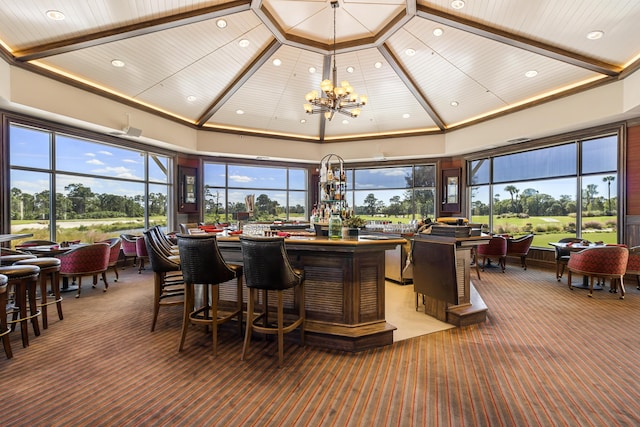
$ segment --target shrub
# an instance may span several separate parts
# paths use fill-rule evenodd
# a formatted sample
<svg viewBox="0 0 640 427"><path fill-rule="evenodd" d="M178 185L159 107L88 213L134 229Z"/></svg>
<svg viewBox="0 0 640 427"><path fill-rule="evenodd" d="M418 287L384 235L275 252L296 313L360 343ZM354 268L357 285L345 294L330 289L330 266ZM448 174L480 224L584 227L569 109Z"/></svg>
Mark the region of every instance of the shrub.
<svg viewBox="0 0 640 427"><path fill-rule="evenodd" d="M601 223L597 221L585 221L583 225L583 229L590 229L601 230L603 227Z"/></svg>

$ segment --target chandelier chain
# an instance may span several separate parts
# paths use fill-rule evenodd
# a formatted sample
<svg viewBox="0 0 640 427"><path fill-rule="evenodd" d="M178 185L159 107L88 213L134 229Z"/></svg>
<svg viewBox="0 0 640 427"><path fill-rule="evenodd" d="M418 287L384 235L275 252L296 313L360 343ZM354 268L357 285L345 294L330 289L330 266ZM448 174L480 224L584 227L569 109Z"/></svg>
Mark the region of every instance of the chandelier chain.
<svg viewBox="0 0 640 427"><path fill-rule="evenodd" d="M321 89L324 94L324 97L316 89L306 94L305 98L307 102L304 106L305 113L314 114L323 113L325 119L329 121L334 117L335 113L339 113L351 117L358 117L360 113L360 107L364 106L368 101L365 95L359 96L354 92L354 88L345 80L338 85L337 72L337 27L336 10L339 6L338 0L334 0L330 2L333 10L333 65L331 79L326 79L321 82Z"/></svg>

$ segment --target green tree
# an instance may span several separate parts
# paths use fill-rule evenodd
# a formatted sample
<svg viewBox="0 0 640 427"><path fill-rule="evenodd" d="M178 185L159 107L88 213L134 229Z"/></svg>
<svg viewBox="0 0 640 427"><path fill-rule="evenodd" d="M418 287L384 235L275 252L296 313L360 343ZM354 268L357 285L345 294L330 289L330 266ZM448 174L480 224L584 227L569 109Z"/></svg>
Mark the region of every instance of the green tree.
<svg viewBox="0 0 640 427"><path fill-rule="evenodd" d="M510 195L511 200L512 212L517 213L517 205L516 207L517 196L519 192L519 189L513 185L509 185L504 188L504 191L508 192Z"/></svg>
<svg viewBox="0 0 640 427"><path fill-rule="evenodd" d="M615 176L606 176L604 177L603 178L603 182L607 183L607 192L608 208L608 212L609 216L612 212L611 203L611 183L615 180Z"/></svg>
<svg viewBox="0 0 640 427"><path fill-rule="evenodd" d="M365 210L365 212L369 215L375 215L378 204L378 201L373 193L369 193L364 200Z"/></svg>

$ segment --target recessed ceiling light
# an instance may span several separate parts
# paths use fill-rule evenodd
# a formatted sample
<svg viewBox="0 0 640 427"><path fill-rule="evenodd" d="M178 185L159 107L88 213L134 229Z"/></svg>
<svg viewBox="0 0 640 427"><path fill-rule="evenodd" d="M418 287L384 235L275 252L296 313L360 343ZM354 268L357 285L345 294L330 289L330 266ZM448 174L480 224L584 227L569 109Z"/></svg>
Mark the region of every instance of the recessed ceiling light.
<svg viewBox="0 0 640 427"><path fill-rule="evenodd" d="M538 72L535 70L530 70L525 73L525 76L529 78L534 77L538 75Z"/></svg>
<svg viewBox="0 0 640 427"><path fill-rule="evenodd" d="M125 62L121 60L117 59L115 59L111 61L111 65L118 68L121 68L125 66Z"/></svg>
<svg viewBox="0 0 640 427"><path fill-rule="evenodd" d="M457 107L459 104L459 102L457 101L451 101L450 105L453 107Z"/></svg>
<svg viewBox="0 0 640 427"><path fill-rule="evenodd" d="M442 28L435 28L433 31L433 35L437 37L443 35L444 31Z"/></svg>
<svg viewBox="0 0 640 427"><path fill-rule="evenodd" d="M590 40L597 40L603 37L604 33L604 32L600 30L596 30L588 33L586 37Z"/></svg>
<svg viewBox="0 0 640 427"><path fill-rule="evenodd" d="M342 124L346 125L350 123L349 122L347 119L343 119Z"/></svg>
<svg viewBox="0 0 640 427"><path fill-rule="evenodd" d="M244 113L244 111L240 109L238 109L237 111L236 109L236 114L241 115L245 114Z"/></svg>
<svg viewBox="0 0 640 427"><path fill-rule="evenodd" d="M451 3L451 7L455 9L461 9L465 6L465 2L462 0L453 0Z"/></svg>
<svg viewBox="0 0 640 427"><path fill-rule="evenodd" d="M246 39L241 39L238 43L240 47L245 48L249 46L250 42Z"/></svg>
<svg viewBox="0 0 640 427"><path fill-rule="evenodd" d="M187 97L187 101L192 102L196 100L197 98L196 96L192 95L188 96Z"/></svg>
<svg viewBox="0 0 640 427"><path fill-rule="evenodd" d="M401 116L405 119L410 118L410 114L409 113L405 113Z"/></svg>
<svg viewBox="0 0 640 427"><path fill-rule="evenodd" d="M63 20L65 19L65 15L61 12L57 10L48 10L46 13L46 15L49 19L58 21Z"/></svg>
<svg viewBox="0 0 640 427"><path fill-rule="evenodd" d="M301 124L305 124L306 123L306 119L301 119L300 122Z"/></svg>
<svg viewBox="0 0 640 427"><path fill-rule="evenodd" d="M217 27L222 29L223 28L227 27L227 21L223 19L218 19L216 22Z"/></svg>
<svg viewBox="0 0 640 427"><path fill-rule="evenodd" d="M353 73L354 71L354 67L352 66L348 66L346 69L347 72L349 73Z"/></svg>
<svg viewBox="0 0 640 427"><path fill-rule="evenodd" d="M382 63L378 61L378 62L375 63L374 66L376 69L380 69L382 67Z"/></svg>
<svg viewBox="0 0 640 427"><path fill-rule="evenodd" d="M405 54L408 56L413 56L417 53L416 52L414 49L410 48L409 48L405 50Z"/></svg>
<svg viewBox="0 0 640 427"><path fill-rule="evenodd" d="M316 68L314 67L309 67L308 71L312 74L316 72Z"/></svg>
<svg viewBox="0 0 640 427"><path fill-rule="evenodd" d="M273 65L276 66L280 66L282 63L283 62L279 59L277 58L273 60Z"/></svg>

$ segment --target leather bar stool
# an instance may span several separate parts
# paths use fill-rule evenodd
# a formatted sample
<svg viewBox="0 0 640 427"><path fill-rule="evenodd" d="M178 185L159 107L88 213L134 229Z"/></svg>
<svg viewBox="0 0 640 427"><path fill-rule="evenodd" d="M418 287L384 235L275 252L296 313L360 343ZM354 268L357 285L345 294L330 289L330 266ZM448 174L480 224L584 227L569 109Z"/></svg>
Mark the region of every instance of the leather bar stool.
<svg viewBox="0 0 640 427"><path fill-rule="evenodd" d="M7 276L9 286L13 286L14 292L14 309L12 314L11 327L11 331L15 330L15 325L20 322L23 347L29 346L28 329L28 320L32 320L31 321L35 336L40 336L40 331L37 317L42 312L37 308L36 289L40 268L34 265L11 265L11 266L0 266L0 274ZM29 306L29 311L27 311L27 303Z"/></svg>
<svg viewBox="0 0 640 427"><path fill-rule="evenodd" d="M283 364L283 348L284 334L291 332L299 327L301 345L304 345L305 319L304 292L303 286L305 277L304 270L293 268L289 261L286 251L283 237L259 237L241 236L240 240L243 258L245 280L249 293L247 308L247 323L241 359L244 360L250 343L251 335L253 331L265 334L273 334L278 336L278 345L279 367ZM293 300L293 309L297 305L298 309L297 318L289 322L285 325L284 314L283 291L293 288L294 293ZM269 311L268 298L268 291L276 292L277 298L277 326L270 325L268 318ZM262 291L262 313L254 318L254 306L258 291ZM264 323L258 326L257 322L262 318Z"/></svg>
<svg viewBox="0 0 640 427"><path fill-rule="evenodd" d="M40 269L40 287L41 301L39 306L42 311L42 322L44 330L48 328L48 321L47 306L56 303L59 320L63 320L62 303L62 298L60 290L60 267L61 263L60 259L53 257L42 257L34 259L27 259L18 261L13 265L37 265ZM51 282L51 294L55 298L48 302L47 282Z"/></svg>
<svg viewBox="0 0 640 427"><path fill-rule="evenodd" d="M218 247L216 236L204 235L178 235L178 243L182 272L185 284L185 300L182 331L179 348L182 352L189 324L193 323L211 326L212 331L213 355L217 354L218 325L237 318L239 335L242 336L243 301L242 290L243 266L227 263L223 258ZM235 305L228 310L222 310L219 306L219 297L220 285L236 278L236 288ZM203 299L201 307L195 307L195 284L205 286L202 293Z"/></svg>
<svg viewBox="0 0 640 427"><path fill-rule="evenodd" d="M3 344L5 352L7 359L13 358L11 347L9 334L11 330L8 328L7 319L7 314L6 309L8 301L7 295L8 279L6 275L0 275L0 337L2 337Z"/></svg>
<svg viewBox="0 0 640 427"><path fill-rule="evenodd" d="M136 242L142 242L145 246L151 268L154 274L154 297L153 316L151 329L152 333L155 329L160 306L179 305L184 304L184 282L181 270L180 260L180 256L166 256L157 246L153 236L149 231L145 231L144 236L139 238Z"/></svg>
<svg viewBox="0 0 640 427"><path fill-rule="evenodd" d="M0 256L0 266L9 266L13 264L18 261L26 259L33 259L38 258L34 255L30 254L14 254L10 255L4 255Z"/></svg>

